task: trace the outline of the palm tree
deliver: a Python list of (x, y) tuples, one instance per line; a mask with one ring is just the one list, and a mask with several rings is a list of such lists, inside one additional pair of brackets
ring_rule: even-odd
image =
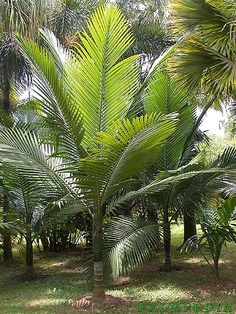
[[(202, 255), (208, 264), (213, 270), (214, 275), (217, 281), (219, 280), (219, 260), (221, 255), (222, 247), (228, 242), (232, 242), (236, 243), (236, 237), (235, 224), (232, 222), (235, 220), (236, 216), (235, 208), (236, 202), (234, 197), (231, 197), (227, 199), (219, 199), (216, 208), (200, 209), (198, 212), (198, 218), (201, 225), (202, 231), (202, 235), (193, 237), (188, 240), (183, 246), (182, 251), (187, 251), (198, 250)], [(206, 252), (210, 252), (213, 265), (210, 262)]]
[[(156, 73), (150, 81), (145, 98), (144, 106), (145, 112), (149, 114), (155, 113), (168, 115), (167, 114), (175, 112), (179, 112), (179, 119), (176, 130), (171, 137), (167, 140), (162, 152), (156, 159), (155, 166), (148, 170), (154, 177), (161, 178), (171, 177), (174, 173), (183, 173), (195, 170), (207, 169), (198, 157), (198, 145), (199, 141), (204, 140), (204, 135), (199, 131), (199, 127), (206, 110), (197, 118), (197, 109), (194, 103), (191, 104), (191, 98), (184, 88), (180, 88), (173, 78), (165, 71)], [(170, 271), (172, 267), (171, 256), (171, 222), (180, 215), (184, 218), (186, 227), (186, 220), (195, 221), (195, 213), (200, 204), (206, 204), (207, 200), (211, 194), (217, 192), (209, 187), (210, 183), (219, 175), (211, 174), (199, 174), (198, 176), (182, 182), (175, 183), (161, 193), (156, 194), (155, 200), (158, 210), (162, 213), (165, 257), (165, 269)], [(225, 151), (222, 155), (218, 157), (221, 163), (217, 160), (213, 161), (210, 167), (222, 167), (226, 169), (235, 164), (234, 153)], [(189, 235), (185, 229), (185, 241), (194, 234)], [(209, 107), (212, 103), (211, 101), (205, 108)]]
[[(12, 100), (12, 95), (17, 88), (19, 94), (25, 87), (31, 83), (31, 68), (21, 53), (15, 38), (15, 32), (19, 33), (25, 37), (37, 40), (39, 35), (39, 27), (51, 27), (60, 33), (60, 38), (65, 41), (66, 36), (76, 30), (78, 23), (67, 25), (56, 23), (57, 19), (64, 13), (71, 16), (77, 20), (82, 13), (78, 6), (77, 1), (60, 1), (54, 0), (26, 1), (19, 0), (15, 1), (0, 1), (0, 27), (1, 31), (0, 38), (0, 79), (2, 99), (2, 108), (6, 114), (10, 114), (14, 107)], [(12, 258), (11, 247), (11, 240), (9, 232), (7, 230), (3, 236), (4, 242), (4, 260), (8, 261)], [(5, 222), (9, 208), (7, 197), (5, 194), (3, 197), (3, 208), (5, 213), (3, 217)], [(61, 33), (58, 29), (59, 25), (64, 29)], [(67, 5), (70, 8), (67, 10)]]
[(178, 36), (184, 36), (186, 40), (179, 48), (173, 61), (173, 67), (179, 75), (182, 83), (192, 89), (199, 87), (207, 94), (214, 95), (221, 99), (225, 99), (227, 97), (231, 97), (235, 98), (236, 94), (235, 83), (236, 77), (236, 73), (235, 69), (236, 61), (235, 49), (236, 19), (235, 11), (236, 7), (235, 1), (226, 0), (170, 0), (170, 12), (174, 30)]
[[(26, 39), (18, 38), (21, 49), (24, 55), (30, 62), (34, 70), (36, 91), (40, 97), (38, 101), (31, 101), (28, 106), (28, 110), (34, 110), (38, 117), (36, 125), (17, 124), (12, 129), (1, 127), (0, 138), (1, 160), (12, 164), (26, 174), (29, 183), (42, 185), (58, 197), (58, 191), (65, 203), (74, 201), (79, 211), (87, 211), (93, 220), (94, 297), (104, 297), (103, 278), (103, 222), (109, 213), (131, 199), (163, 190), (173, 183), (194, 176), (199, 172), (190, 172), (162, 180), (155, 180), (147, 186), (137, 189), (135, 175), (144, 170), (159, 155), (166, 140), (175, 130), (177, 121), (174, 115), (167, 116), (152, 114), (129, 119), (125, 118), (139, 89), (139, 70), (137, 66), (138, 56), (132, 56), (125, 59), (120, 58), (131, 45), (133, 40), (126, 21), (116, 6), (101, 6), (92, 16), (88, 23), (88, 31), (81, 34), (81, 45), (77, 47), (77, 52), (62, 52), (62, 48), (57, 46), (55, 38), (49, 31), (42, 31), (44, 47)], [(212, 169), (214, 173), (221, 170)], [(55, 189), (55, 185), (61, 188)]]
[[(28, 182), (27, 176), (25, 176), (23, 172), (11, 165), (6, 163), (7, 164), (3, 164), (1, 168), (3, 175), (2, 185), (6, 195), (9, 202), (10, 208), (13, 209), (18, 223), (12, 225), (12, 231), (14, 228), (24, 237), (26, 245), (26, 274), (30, 277), (34, 276), (33, 261), (33, 242), (34, 240), (33, 233), (44, 212), (50, 204), (50, 196), (48, 193), (48, 188), (47, 190), (43, 188), (38, 184), (32, 184), (32, 182)], [(54, 199), (55, 201), (55, 194)]]
[[(1, 134), (1, 156), (7, 153), (14, 161), (27, 158), (34, 164), (34, 171), (28, 162), (16, 166), (26, 168), (31, 182), (33, 178), (43, 178), (46, 183), (48, 176), (67, 187), (67, 193), (75, 197), (79, 207), (85, 208), (93, 217), (94, 289), (94, 296), (99, 297), (104, 297), (103, 280), (102, 251), (103, 243), (103, 221), (109, 210), (116, 192), (124, 188), (129, 189), (133, 181), (131, 177), (142, 170), (146, 165), (152, 161), (154, 151), (158, 152), (165, 141), (174, 131), (176, 122), (171, 116), (166, 118), (152, 115), (126, 120), (125, 117), (138, 86), (139, 69), (136, 64), (138, 56), (134, 56), (118, 61), (132, 43), (132, 37), (127, 24), (120, 11), (114, 6), (100, 7), (93, 15), (88, 24), (88, 33), (84, 32), (81, 36), (82, 45), (78, 47), (77, 55), (68, 53), (64, 65), (52, 38), (52, 34), (46, 31), (42, 32), (47, 49), (25, 39), (19, 39), (22, 51), (34, 67), (36, 91), (42, 96), (41, 101), (35, 104), (39, 106), (42, 116), (40, 121), (50, 132), (50, 136), (41, 135), (44, 142), (53, 143), (52, 149), (44, 147), (37, 133), (16, 127), (11, 130), (2, 127)], [(46, 153), (53, 158), (63, 158), (63, 163), (60, 167), (52, 169), (49, 161), (42, 156)], [(36, 167), (35, 161), (40, 162)], [(8, 147), (5, 152), (5, 144)]]
[[(18, 85), (18, 88), (29, 84), (30, 81), (31, 71), (28, 64), (20, 52), (14, 37), (14, 32), (19, 32), (25, 36), (34, 37), (38, 34), (38, 25), (42, 25), (40, 19), (45, 19), (45, 10), (43, 10), (43, 2), (39, 2), (40, 6), (37, 9), (32, 1), (23, 1), (20, 0), (16, 1), (0, 1), (0, 25), (1, 29), (0, 42), (0, 74), (1, 92), (3, 99), (1, 106), (5, 113), (9, 115), (13, 109), (13, 104), (11, 101), (11, 95), (13, 92), (13, 86), (14, 84)], [(6, 262), (10, 261), (12, 257), (11, 240), (10, 234), (7, 230), (3, 236), (4, 259)], [(9, 202), (5, 193), (3, 196), (3, 208), (4, 214), (3, 216), (4, 222), (7, 218), (7, 214), (9, 210)]]

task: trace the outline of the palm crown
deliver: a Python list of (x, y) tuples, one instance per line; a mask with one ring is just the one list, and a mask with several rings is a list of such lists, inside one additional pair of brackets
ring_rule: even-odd
[(186, 82), (191, 89), (193, 89), (200, 85), (207, 93), (215, 94), (220, 98), (231, 97), (235, 97), (236, 92), (235, 87), (236, 75), (235, 66), (236, 62), (235, 49), (235, 31), (236, 27), (235, 18), (235, 2), (223, 0), (190, 0), (185, 0), (177, 1), (173, 0), (169, 2), (171, 15), (174, 21), (173, 28), (177, 35), (186, 37), (186, 41), (181, 46), (177, 52), (175, 61), (173, 62), (173, 66), (180, 75), (182, 82)]

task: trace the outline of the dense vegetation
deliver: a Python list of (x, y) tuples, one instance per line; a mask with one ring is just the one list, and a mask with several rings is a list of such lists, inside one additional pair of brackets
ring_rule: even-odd
[[(78, 266), (85, 272), (79, 280), (87, 280), (88, 290), (93, 291), (92, 304), (107, 299), (105, 290), (124, 276), (140, 275), (145, 266), (160, 263), (159, 256), (164, 256), (163, 265), (154, 276), (172, 276), (166, 273), (175, 273), (179, 255), (194, 254), (205, 261), (213, 275), (213, 280), (220, 282), (222, 273), (226, 278), (227, 270), (218, 268), (226, 242), (234, 251), (236, 240), (235, 218), (236, 148), (234, 138), (234, 107), (236, 79), (235, 65), (236, 7), (233, 1), (221, 0), (119, 1), (115, 4), (108, 1), (0, 1), (0, 99), (1, 103), (0, 130), (1, 215), (0, 228), (0, 246), (3, 262), (0, 266), (8, 271), (2, 280), (11, 280), (12, 265), (18, 265), (22, 281), (44, 280), (40, 271), (51, 263), (49, 259), (54, 253), (59, 261), (71, 256), (73, 266), (77, 255)], [(210, 107), (219, 109), (221, 105), (231, 109), (227, 136), (221, 146), (199, 128)], [(16, 262), (23, 251), (25, 258), (25, 272)], [(173, 248), (172, 242), (178, 237), (178, 255)], [(176, 225), (183, 231), (181, 242)], [(187, 278), (189, 269), (182, 265)], [(26, 89), (29, 95), (23, 98)], [(71, 299), (76, 298), (73, 291)], [(17, 311), (26, 313), (26, 309)]]

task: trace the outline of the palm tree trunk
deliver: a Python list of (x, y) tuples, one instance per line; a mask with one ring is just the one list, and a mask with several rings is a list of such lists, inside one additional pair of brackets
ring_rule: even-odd
[(103, 279), (103, 236), (102, 219), (99, 213), (94, 215), (93, 230), (93, 245), (94, 267), (94, 285), (93, 294), (94, 298), (101, 300), (101, 299), (105, 299), (105, 293)]
[[(3, 235), (3, 258), (4, 262), (8, 263), (11, 262), (12, 258), (12, 249), (11, 236), (10, 234), (7, 230)], [(10, 81), (7, 74), (6, 74), (4, 79), (3, 94), (3, 100), (2, 107), (5, 113), (9, 114), (10, 112), (10, 92), (11, 88)], [(8, 198), (6, 194), (4, 192), (3, 197), (3, 221), (7, 223), (7, 217), (10, 208)]]
[(219, 281), (219, 260), (217, 259), (215, 259), (214, 262), (215, 276), (217, 281)]
[(27, 228), (26, 235), (26, 265), (27, 273), (31, 274), (33, 271), (33, 252), (32, 237), (31, 228)]
[(163, 222), (164, 243), (165, 260), (165, 264), (164, 269), (169, 272), (172, 270), (171, 249), (171, 231), (169, 217), (169, 213), (168, 209), (164, 209)]
[(26, 232), (25, 236), (26, 242), (26, 261), (25, 259), (26, 265), (26, 274), (29, 279), (33, 278), (34, 277), (33, 260), (33, 249), (32, 230), (32, 225), (31, 227), (32, 219), (32, 215), (31, 213), (26, 211)]
[[(6, 230), (3, 235), (3, 261), (7, 264), (9, 264), (11, 262), (12, 258), (12, 250), (11, 235), (9, 231), (7, 230)], [(5, 192), (3, 195), (3, 222), (7, 222), (8, 220), (7, 216), (10, 208), (8, 198)]]
[(184, 243), (189, 239), (197, 234), (196, 225), (195, 216), (194, 214), (184, 213)]
[(219, 281), (219, 261), (220, 257), (223, 244), (223, 242), (217, 242), (219, 243), (214, 243), (212, 244), (216, 246), (215, 251), (212, 255), (213, 256), (214, 266), (216, 280)]

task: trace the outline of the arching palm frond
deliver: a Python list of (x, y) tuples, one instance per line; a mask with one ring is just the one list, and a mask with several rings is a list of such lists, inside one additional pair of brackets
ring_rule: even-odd
[(6, 230), (14, 229), (14, 224), (10, 223), (12, 222), (4, 223), (6, 222), (1, 222), (0, 225), (0, 232)]
[[(164, 71), (160, 72), (156, 72), (150, 80), (148, 86), (145, 96), (145, 102), (144, 106), (145, 112), (149, 113), (151, 112), (161, 114), (169, 114), (174, 112), (178, 112), (178, 117), (179, 119), (176, 130), (172, 136), (168, 140), (159, 159), (156, 164), (156, 168), (160, 171), (167, 171), (168, 169), (172, 170), (182, 166), (187, 162), (186, 158), (185, 145), (189, 135), (196, 122), (196, 107), (190, 104), (190, 98), (185, 89), (180, 89), (179, 85), (175, 81), (167, 72)], [(192, 149), (192, 145), (188, 142), (187, 145)]]
[(128, 179), (137, 174), (155, 160), (167, 138), (175, 131), (176, 120), (171, 117), (170, 118), (160, 117), (154, 114), (136, 118), (131, 121), (127, 120), (119, 120), (110, 128), (108, 132), (101, 132), (97, 134), (96, 143), (101, 144), (100, 148), (95, 149), (92, 155), (81, 161), (81, 168), (80, 166), (81, 175), (79, 178), (79, 186), (84, 188), (94, 201), (98, 202), (97, 206), (105, 203), (108, 198), (123, 187), (126, 187)]
[(176, 50), (180, 43), (181, 42), (177, 42), (177, 43), (173, 45), (158, 57), (153, 63), (153, 64), (149, 70), (147, 75), (136, 93), (135, 96), (130, 105), (130, 107), (126, 117), (131, 118), (137, 115), (143, 114), (145, 112), (143, 102), (143, 98), (145, 94), (146, 90), (148, 86), (152, 81), (158, 73), (163, 71), (165, 69), (167, 60), (172, 57), (172, 56)]
[[(229, 176), (227, 172), (229, 172), (232, 181), (235, 180), (235, 175), (233, 170), (232, 174), (231, 171), (231, 169), (235, 169), (236, 164), (235, 160), (236, 156), (236, 149), (233, 147), (227, 147), (223, 152), (223, 153), (216, 158), (208, 168), (222, 169), (222, 172), (202, 173), (192, 178), (188, 181), (186, 186), (184, 182), (174, 187), (176, 188), (172, 191), (173, 205), (178, 212), (183, 214), (185, 212), (189, 214), (196, 212), (200, 206), (207, 206), (210, 200), (219, 198), (219, 195), (226, 192), (228, 190), (228, 186), (227, 177)], [(204, 165), (200, 165), (199, 170), (200, 168), (204, 169), (206, 167)]]
[(52, 42), (51, 45), (49, 36), (55, 40), (51, 33), (47, 32), (43, 32), (43, 36), (47, 38), (46, 45), (48, 49), (41, 47), (37, 44), (26, 39), (18, 37), (19, 44), (23, 53), (31, 63), (34, 68), (34, 83), (37, 93), (42, 101), (41, 105), (36, 110), (43, 113), (48, 127), (50, 127), (52, 133), (56, 133), (59, 144), (62, 151), (67, 158), (71, 160), (77, 160), (80, 154), (83, 154), (83, 148), (81, 147), (81, 143), (84, 131), (83, 126), (83, 119), (78, 104), (72, 94), (71, 91), (66, 88), (62, 62), (59, 57), (60, 55), (60, 51)]
[(172, 0), (170, 3), (170, 9), (173, 20), (173, 27), (178, 34), (188, 33), (191, 32), (191, 34), (177, 51), (176, 56), (172, 61), (172, 65), (183, 84), (192, 90), (197, 87), (201, 87), (208, 93), (216, 95), (220, 98), (236, 96), (235, 85), (236, 75), (235, 66), (236, 62), (235, 49), (235, 32), (236, 28), (235, 19), (235, 3), (230, 1), (222, 0), (213, 0), (215, 1), (205, 0), (190, 1), (184, 0), (178, 1)]
[(139, 71), (137, 65), (138, 56), (133, 56), (121, 61), (119, 60), (133, 42), (133, 38), (126, 21), (117, 7), (111, 5), (104, 7), (102, 6), (95, 11), (87, 25), (88, 32), (82, 32), (80, 36), (81, 44), (77, 47), (75, 60), (68, 65), (67, 72), (71, 81), (70, 83), (75, 94), (78, 99), (79, 106), (83, 115), (85, 131), (84, 144), (89, 146), (93, 137), (100, 131), (104, 131), (115, 121), (125, 116), (129, 108), (130, 103), (137, 90), (138, 85)]
[(8, 163), (16, 167), (27, 178), (29, 185), (41, 187), (48, 191), (52, 198), (58, 199), (68, 194), (74, 195), (74, 197), (77, 197), (77, 189), (69, 173), (65, 170), (64, 161), (60, 158), (50, 158), (54, 152), (54, 148), (49, 145), (43, 144), (37, 134), (31, 130), (22, 130), (16, 127), (11, 129), (0, 127), (0, 158), (1, 162)]
[(225, 54), (217, 51), (203, 42), (200, 42), (194, 38), (188, 40), (184, 47), (177, 50), (178, 57), (173, 62), (172, 68), (177, 72), (184, 85), (193, 91), (200, 86), (212, 95), (214, 94), (223, 99), (228, 95), (235, 96), (235, 58), (234, 54)]
[(150, 259), (153, 255), (154, 250), (157, 249), (162, 239), (161, 229), (155, 224), (141, 220), (135, 220), (125, 217), (117, 217), (107, 221), (104, 232), (105, 233), (104, 240), (104, 256), (103, 256), (105, 268), (105, 275), (107, 279), (116, 279), (122, 275), (126, 275)]

